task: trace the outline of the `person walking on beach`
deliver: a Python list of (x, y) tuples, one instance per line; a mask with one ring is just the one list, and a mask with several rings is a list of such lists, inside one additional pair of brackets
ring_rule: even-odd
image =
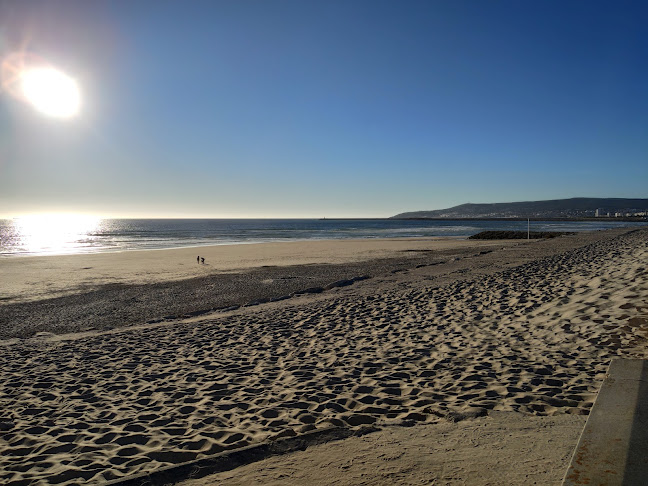
[(204, 264), (205, 262), (205, 258), (203, 257), (201, 257), (201, 263)]
[(200, 263), (200, 256), (197, 256), (197, 263)]

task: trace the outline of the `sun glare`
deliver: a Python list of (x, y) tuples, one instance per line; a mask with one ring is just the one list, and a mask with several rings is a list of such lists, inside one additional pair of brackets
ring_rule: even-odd
[(59, 254), (72, 253), (91, 245), (93, 234), (99, 227), (101, 219), (97, 217), (72, 214), (42, 214), (13, 218), (14, 226), (24, 251), (31, 254)]
[(51, 117), (62, 118), (71, 118), (79, 113), (81, 105), (81, 94), (78, 84), (74, 79), (37, 56), (23, 52), (11, 54), (3, 60), (0, 72), (3, 89), (16, 98), (29, 104), (41, 113)]
[(46, 115), (61, 118), (68, 118), (77, 114), (80, 107), (80, 94), (77, 83), (71, 78), (60, 71), (52, 68), (34, 68), (24, 71), (21, 75), (21, 85), (24, 96), (37, 110)]

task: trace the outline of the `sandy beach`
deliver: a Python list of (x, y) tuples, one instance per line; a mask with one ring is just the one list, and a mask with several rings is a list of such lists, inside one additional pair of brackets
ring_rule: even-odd
[[(3, 284), (0, 306), (0, 425), (1, 483), (6, 484), (50, 484), (103, 483), (246, 447), (332, 428), (348, 429), (375, 428), (377, 432), (317, 446), (210, 476), (194, 484), (407, 484), (558, 484), (611, 358), (619, 356), (645, 358), (648, 329), (648, 229), (618, 229), (536, 241), (480, 241), (415, 239), (267, 244), (53, 257), (29, 257), (0, 260)], [(206, 256), (206, 265), (196, 264), (196, 255)]]
[[(64, 333), (124, 327), (218, 309), (247, 305), (254, 302), (283, 298), (299, 291), (321, 289), (341, 281), (402, 271), (419, 265), (438, 264), (504, 245), (500, 242), (447, 239), (377, 239), (373, 240), (336, 240), (214, 246), (177, 249), (94, 254), (26, 257), (0, 259), (3, 281), (0, 297), (0, 340), (13, 337), (29, 337), (38, 332)], [(205, 259), (205, 264), (196, 263), (198, 254)], [(503, 243), (512, 247), (520, 243)]]
[[(407, 239), (323, 240), (207, 246), (172, 249), (50, 256), (31, 256), (7, 258), (0, 260), (6, 280), (1, 297), (4, 302), (22, 302), (86, 292), (110, 284), (136, 285), (175, 281), (258, 268), (297, 266), (321, 264), (334, 265), (402, 257), (403, 253), (426, 251), (458, 250), (483, 246), (497, 246), (492, 242), (475, 242), (464, 239), (425, 238), (421, 239)], [(198, 255), (206, 259), (204, 265), (197, 262)]]

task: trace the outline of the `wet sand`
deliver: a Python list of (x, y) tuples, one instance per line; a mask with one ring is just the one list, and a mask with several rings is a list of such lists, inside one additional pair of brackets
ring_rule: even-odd
[[(339, 484), (412, 483), (425, 478), (451, 484), (476, 479), (481, 468), (495, 474), (498, 462), (484, 459), (497, 453), (496, 441), (513, 435), (514, 429), (531, 429), (506, 454), (541, 436), (532, 430), (557, 429), (532, 452), (537, 460), (507, 470), (505, 484), (525, 484), (522, 478), (541, 467), (555, 468), (553, 475), (537, 479), (547, 485), (556, 479), (576, 439), (612, 357), (645, 357), (648, 334), (648, 230), (614, 230), (532, 242), (487, 242), (489, 247), (434, 248), (434, 242), (407, 243), (396, 256), (327, 265), (315, 262), (317, 291), (302, 287), (267, 303), (253, 293), (238, 298), (256, 305), (217, 310), (145, 324), (139, 319), (114, 325), (112, 330), (90, 330), (77, 335), (28, 334), (28, 339), (19, 338), (20, 322), (11, 321), (0, 359), (0, 426), (0, 449), (4, 463), (0, 481), (7, 484), (97, 482), (129, 476), (239, 448), (332, 427), (355, 429), (370, 426), (383, 430), (360, 439), (375, 442), (368, 448), (356, 448), (356, 438), (325, 445), (321, 476), (330, 472)], [(415, 450), (442, 430), (456, 435), (454, 456), (424, 449), (437, 458), (436, 469), (425, 469)], [(285, 483), (300, 484), (312, 456), (283, 456), (272, 472)], [(311, 264), (252, 269), (251, 283), (291, 275), (301, 269), (308, 277)], [(497, 432), (472, 442), (466, 434), (499, 417), (501, 413), (518, 418), (498, 421)], [(399, 471), (381, 476), (381, 468), (357, 469), (343, 463), (364, 456), (368, 465), (382, 462)], [(26, 310), (47, 304), (49, 299), (8, 303), (0, 307)], [(70, 321), (104, 308), (90, 304), (85, 314), (73, 306)], [(227, 478), (256, 478), (253, 471), (234, 469)], [(141, 294), (144, 287), (163, 283), (131, 283), (124, 286)], [(193, 279), (167, 281), (173, 290), (192, 283)], [(64, 322), (65, 305), (58, 303), (51, 310)], [(78, 298), (88, 293), (77, 292), (55, 298)], [(333, 285), (339, 275), (346, 276), (346, 284)], [(412, 432), (393, 438), (389, 431), (404, 431)], [(60, 328), (45, 326), (41, 332), (54, 333)], [(89, 293), (109, 292), (100, 286)]]
[[(437, 251), (494, 246), (493, 241), (475, 242), (464, 239), (410, 238), (404, 239), (325, 240), (192, 247), (175, 249), (132, 251), (73, 255), (9, 257), (0, 259), (0, 265), (4, 279), (0, 297), (3, 303), (23, 302), (81, 293), (103, 288), (108, 284), (135, 285), (178, 281), (261, 268), (299, 266), (323, 264), (330, 265), (363, 262), (388, 258), (403, 258), (403, 253), (432, 250)], [(205, 258), (205, 264), (198, 264), (197, 256)]]

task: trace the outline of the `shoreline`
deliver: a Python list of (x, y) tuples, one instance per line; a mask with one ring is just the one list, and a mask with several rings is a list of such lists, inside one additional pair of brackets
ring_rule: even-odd
[[(174, 240), (174, 244), (156, 242), (151, 248), (142, 247), (122, 248), (118, 245), (109, 247), (99, 246), (80, 247), (73, 250), (60, 252), (0, 252), (0, 261), (17, 258), (46, 257), (65, 257), (79, 255), (88, 256), (102, 254), (127, 253), (141, 251), (156, 251), (189, 249), (194, 248), (264, 244), (300, 243), (338, 241), (365, 241), (395, 239), (416, 239), (420, 238), (439, 239), (467, 239), (479, 231), (498, 230), (494, 229), (475, 228), (475, 233), (454, 234), (449, 236), (443, 232), (435, 234), (399, 236), (398, 231), (393, 232), (390, 236), (379, 236), (369, 235), (361, 236), (351, 235), (334, 237), (328, 236), (319, 236), (308, 238), (250, 239), (244, 239), (233, 241), (229, 240), (195, 241), (191, 243), (182, 243), (183, 240)], [(565, 225), (583, 223), (601, 223), (603, 227), (581, 228), (583, 227), (568, 228), (564, 231), (586, 232), (613, 229), (628, 229), (648, 227), (648, 220), (614, 218), (610, 221), (605, 221), (600, 218), (577, 218), (571, 219), (549, 218), (466, 218), (455, 219), (441, 218), (406, 218), (402, 219), (386, 218), (334, 218), (329, 221), (425, 221), (446, 223), (477, 222), (510, 222), (519, 223), (529, 221), (536, 223), (561, 223)], [(322, 221), (313, 219), (294, 221)], [(552, 231), (550, 227), (539, 231)], [(290, 221), (288, 220), (267, 220), (271, 221)], [(508, 231), (513, 229), (507, 228), (500, 230)], [(145, 237), (142, 241), (148, 241)]]
[(32, 254), (28, 253), (20, 254), (0, 254), (0, 263), (3, 258), (10, 259), (15, 258), (33, 258), (66, 257), (96, 255), (116, 254), (136, 252), (161, 251), (189, 250), (191, 249), (229, 246), (266, 245), (293, 243), (301, 244), (311, 242), (315, 243), (320, 242), (352, 242), (383, 241), (438, 240), (464, 240), (470, 238), (467, 236), (431, 236), (429, 237), (404, 237), (400, 238), (396, 237), (390, 238), (375, 237), (359, 238), (320, 238), (292, 239), (260, 241), (239, 241), (223, 243), (212, 243), (201, 245), (189, 245), (155, 248), (138, 248), (118, 250), (112, 250), (89, 252), (65, 253), (47, 254)]
[[(1, 454), (6, 458), (0, 481), (9, 485), (48, 480), (62, 485), (123, 479), (285, 437), (296, 437), (335, 426), (356, 431), (368, 425), (385, 431), (305, 451), (306, 457), (289, 454), (270, 464), (286, 484), (300, 484), (317, 454), (329, 477), (362, 478), (375, 485), (390, 479), (460, 481), (482, 484), (501, 477), (502, 465), (533, 447), (535, 460), (505, 470), (506, 484), (528, 484), (529, 477), (549, 485), (558, 477), (536, 476), (537, 470), (557, 471), (569, 457), (583, 419), (591, 407), (610, 360), (615, 357), (648, 358), (648, 288), (647, 283), (648, 229), (607, 231), (484, 248), (415, 249), (398, 257), (351, 263), (251, 268), (241, 272), (163, 283), (136, 285), (107, 285), (87, 293), (15, 305), (0, 305), (0, 312), (18, 308), (17, 324), (34, 317), (44, 332), (73, 332), (84, 314), (91, 324), (114, 315), (121, 323), (81, 335), (41, 335), (4, 344), (0, 359)], [(363, 272), (372, 277), (349, 285), (225, 311), (174, 317), (161, 323), (132, 327), (161, 306), (184, 306), (227, 291), (236, 298), (323, 281), (345, 274)], [(258, 470), (234, 470), (203, 484), (257, 477)], [(437, 434), (454, 438), (435, 449), (427, 448)], [(38, 320), (57, 317), (60, 327)]]

